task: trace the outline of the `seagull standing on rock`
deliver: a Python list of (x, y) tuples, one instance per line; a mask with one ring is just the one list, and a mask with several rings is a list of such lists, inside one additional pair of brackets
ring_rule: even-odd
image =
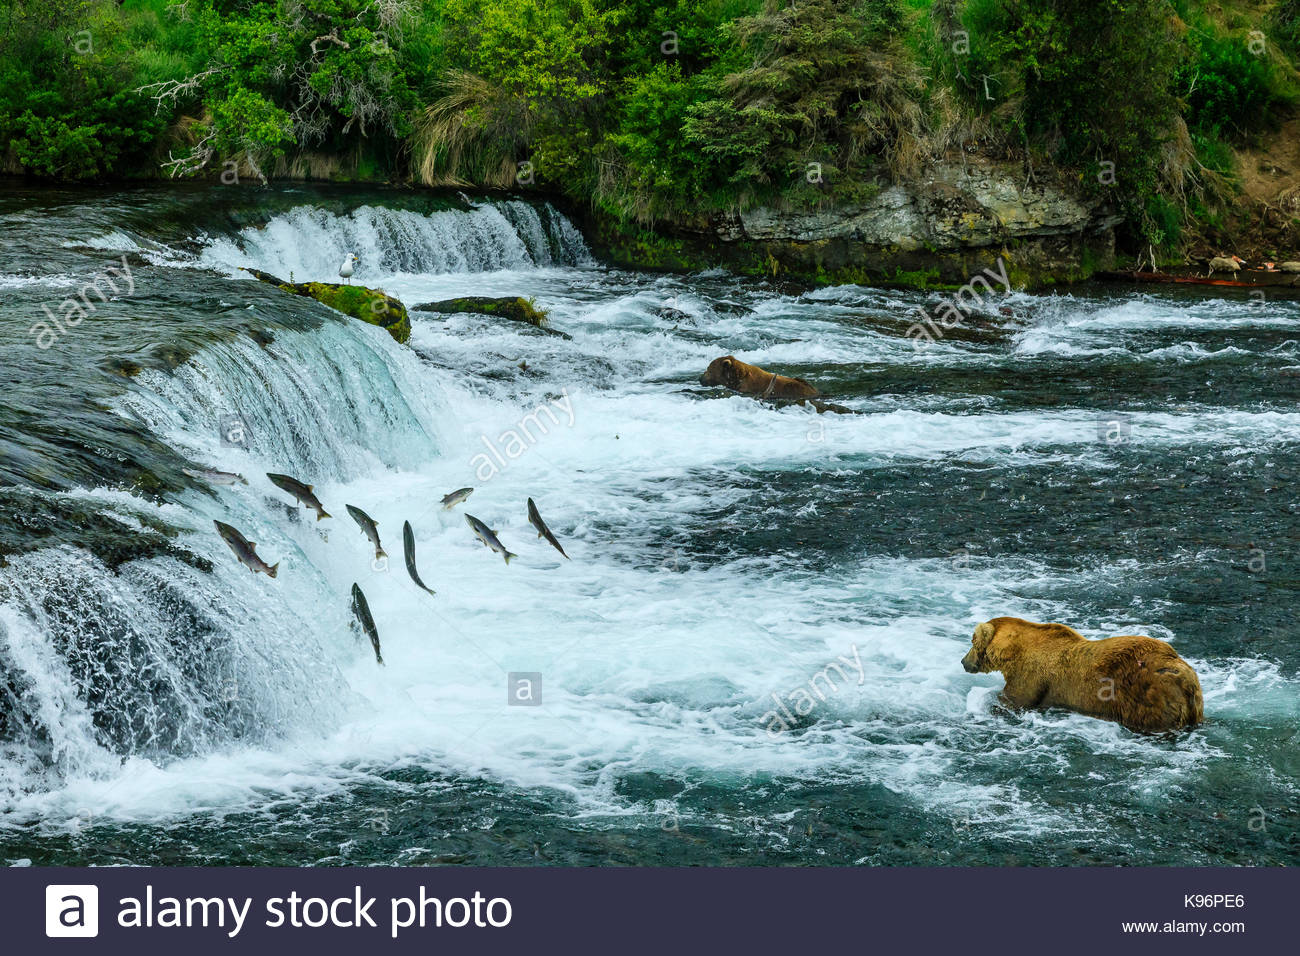
[(339, 276), (345, 280), (350, 280), (354, 272), (354, 266), (357, 261), (357, 255), (348, 253), (339, 269)]

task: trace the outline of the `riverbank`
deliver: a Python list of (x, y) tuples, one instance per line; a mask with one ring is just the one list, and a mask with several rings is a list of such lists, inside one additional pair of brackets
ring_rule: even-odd
[[(293, 180), (412, 183), (482, 192), (567, 197), (612, 261), (639, 267), (714, 268), (823, 284), (850, 281), (921, 289), (952, 287), (1001, 260), (1023, 287), (1040, 287), (1146, 261), (1164, 266), (1233, 251), (1249, 259), (1300, 259), (1300, 156), (1296, 152), (1300, 3), (1123, 0), (1106, 8), (1041, 0), (744, 0), (720, 7), (686, 3), (669, 30), (658, 8), (528, 0), (519, 16), (499, 0), (335, 4), (296, 18), (275, 4), (253, 3), (231, 12), (210, 0), (179, 6), (158, 0), (56, 0), (50, 9), (16, 6), (0, 41), (0, 168), (58, 182), (194, 176), (227, 185)], [(250, 54), (248, 37), (276, 37), (269, 48)]]

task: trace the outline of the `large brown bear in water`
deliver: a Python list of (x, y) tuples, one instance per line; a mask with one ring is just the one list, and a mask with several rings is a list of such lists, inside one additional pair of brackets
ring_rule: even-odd
[(1118, 636), (1092, 642), (1065, 625), (1035, 623), (1012, 617), (999, 617), (976, 626), (970, 649), (961, 662), (969, 673), (1001, 672), (1006, 679), (1003, 700), (1021, 709), (1057, 707), (1116, 722), (1133, 731), (1153, 733), (1195, 726), (1203, 720), (1203, 696), (1196, 673), (1166, 642), (1143, 636)]
[(780, 375), (738, 360), (732, 355), (713, 360), (700, 380), (702, 386), (722, 386), (744, 394), (777, 399), (806, 399), (818, 397), (819, 392), (812, 385), (801, 379)]

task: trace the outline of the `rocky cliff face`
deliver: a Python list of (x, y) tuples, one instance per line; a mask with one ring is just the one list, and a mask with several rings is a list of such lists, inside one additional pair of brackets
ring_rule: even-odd
[(1003, 258), (1016, 284), (1026, 286), (1081, 278), (1112, 263), (1114, 252), (1114, 228), (1121, 220), (1101, 200), (1086, 198), (1058, 183), (1029, 180), (1020, 166), (971, 161), (934, 166), (914, 182), (886, 186), (869, 201), (849, 207), (796, 210), (758, 208), (718, 216), (707, 222), (677, 229), (678, 254), (696, 254), (734, 268), (825, 281), (899, 282), (911, 285), (959, 284)]

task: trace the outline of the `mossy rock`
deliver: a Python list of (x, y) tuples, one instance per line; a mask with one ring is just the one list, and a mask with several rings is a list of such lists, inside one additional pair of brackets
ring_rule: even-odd
[(413, 311), (420, 311), (447, 314), (466, 313), (493, 316), (527, 324), (548, 334), (569, 338), (568, 334), (550, 329), (547, 313), (538, 309), (530, 300), (520, 297), (462, 297), (413, 306)]
[(382, 292), (361, 286), (319, 282), (291, 283), (259, 270), (244, 269), (258, 279), (297, 295), (312, 298), (331, 308), (344, 314), (383, 328), (399, 343), (408, 343), (411, 332), (411, 325), (406, 308), (400, 301)]

